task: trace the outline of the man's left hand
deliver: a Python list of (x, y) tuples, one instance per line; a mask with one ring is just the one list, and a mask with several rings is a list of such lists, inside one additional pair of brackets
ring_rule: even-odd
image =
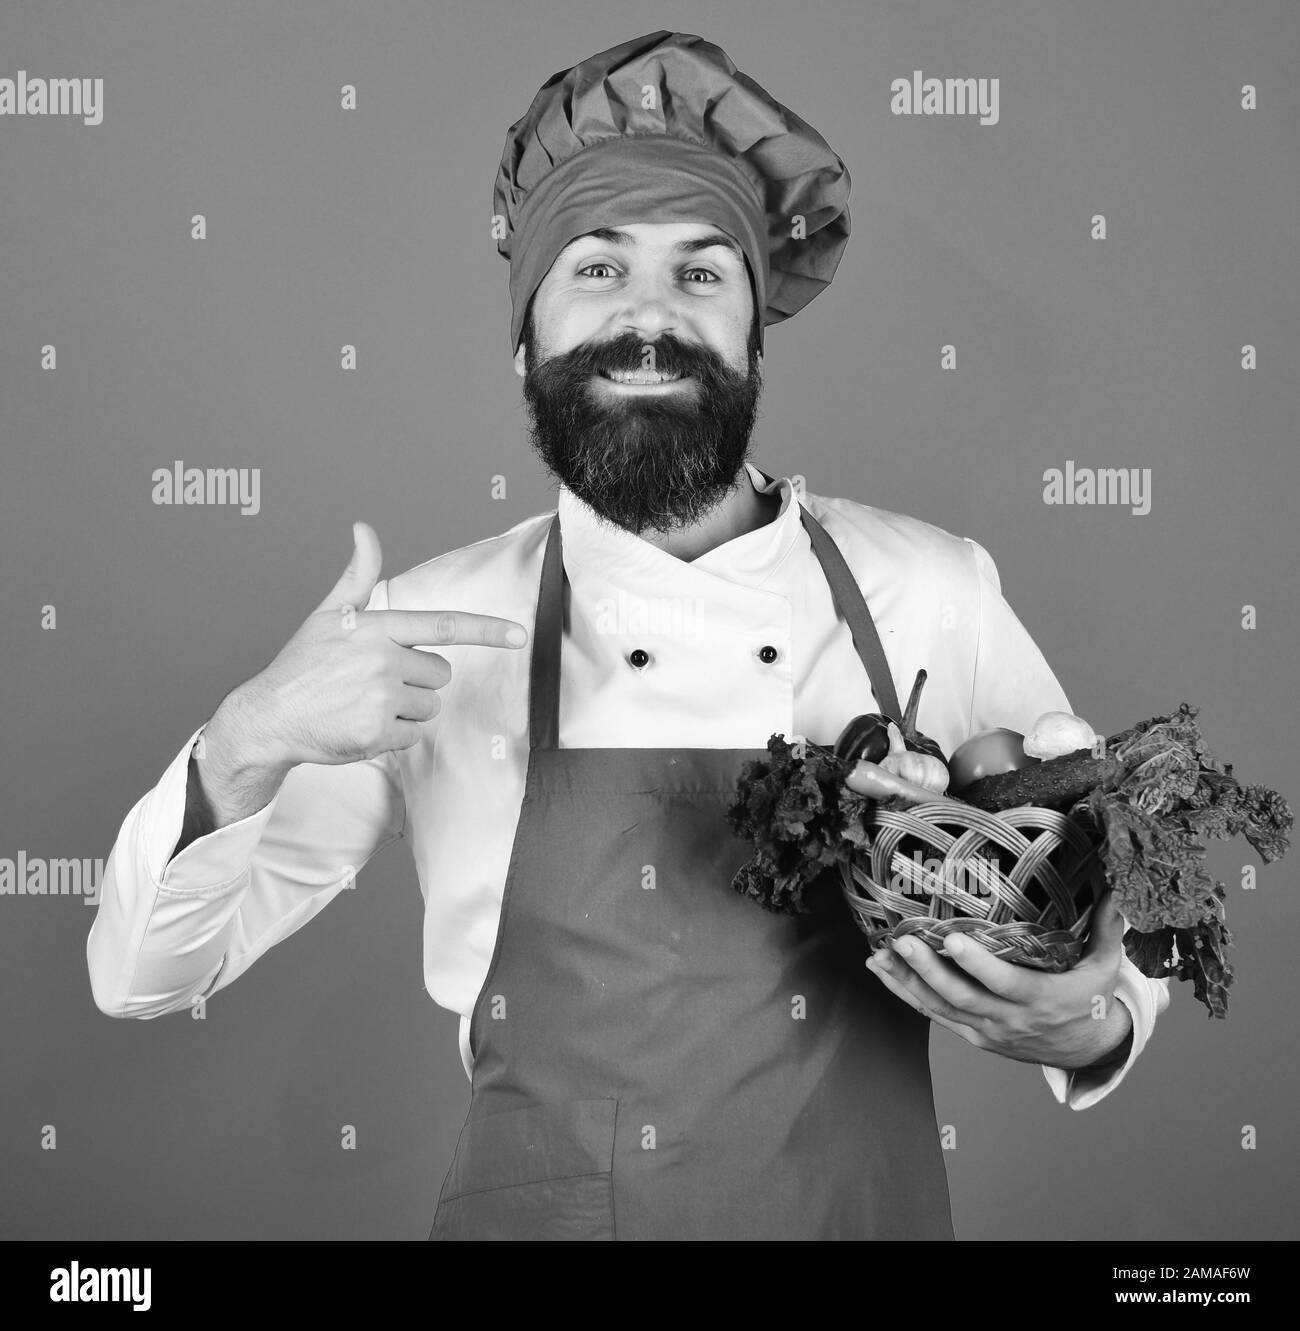
[(901, 1000), (972, 1044), (1015, 1060), (1068, 1069), (1087, 1067), (1104, 1059), (1126, 1040), (1133, 1024), (1127, 1008), (1113, 994), (1123, 955), (1124, 922), (1108, 891), (1094, 906), (1090, 937), (1079, 963), (1067, 973), (1049, 973), (1001, 961), (968, 935), (948, 935), (942, 955), (912, 936), (876, 950), (867, 965)]

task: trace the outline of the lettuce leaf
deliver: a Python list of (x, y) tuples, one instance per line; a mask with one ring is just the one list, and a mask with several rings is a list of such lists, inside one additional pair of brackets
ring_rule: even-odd
[(1193, 981), (1195, 996), (1214, 1018), (1226, 1016), (1233, 973), (1223, 954), (1232, 939), (1225, 922), (1226, 887), (1207, 872), (1204, 838), (1228, 839), (1242, 834), (1267, 864), (1285, 855), (1295, 818), (1283, 796), (1263, 786), (1240, 786), (1230, 765), (1222, 763), (1210, 752), (1197, 724), (1198, 710), (1183, 702), (1173, 714), (1150, 719), (1108, 741), (1108, 754), (1125, 762), (1125, 775), (1110, 789), (1096, 788), (1070, 811), (1092, 817), (1101, 835), (1099, 853), (1116, 902), (1130, 927), (1125, 936), (1126, 952), (1141, 972), (1153, 978), (1172, 975)]
[(768, 743), (769, 759), (746, 763), (726, 819), (736, 833), (752, 842), (756, 854), (733, 878), (733, 888), (770, 910), (796, 914), (808, 914), (817, 907), (809, 892), (813, 884), (825, 881), (857, 849), (870, 845), (862, 820), (870, 801), (842, 786), (850, 766), (828, 749), (810, 742), (791, 745), (783, 735), (773, 734)]

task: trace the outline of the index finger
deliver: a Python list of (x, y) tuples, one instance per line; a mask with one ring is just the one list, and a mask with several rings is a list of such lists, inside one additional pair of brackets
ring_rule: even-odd
[(455, 610), (426, 611), (390, 610), (368, 612), (395, 643), (408, 646), (443, 646), (460, 644), (515, 648), (523, 646), (528, 640), (527, 630), (517, 622), (499, 617)]

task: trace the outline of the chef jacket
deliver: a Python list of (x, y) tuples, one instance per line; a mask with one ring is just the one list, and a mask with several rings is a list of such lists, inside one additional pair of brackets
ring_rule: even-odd
[[(96, 1003), (110, 1015), (148, 1018), (187, 1007), (193, 996), (218, 992), (347, 889), (370, 856), (401, 836), (411, 845), (424, 904), (423, 955), (426, 987), (436, 1003), (459, 1014), (461, 1059), (470, 1073), (469, 1021), (491, 959), (528, 761), (528, 651), (457, 645), (436, 648), (453, 666), (442, 707), (414, 748), (344, 765), (300, 764), (262, 810), (196, 840), (171, 859), (183, 823), (189, 755), (202, 727), (185, 742), (157, 783), (128, 813), (110, 855), (86, 951)], [(687, 562), (604, 520), (562, 485), (557, 500), (570, 597), (563, 638), (559, 746), (763, 748), (774, 732), (831, 745), (850, 716), (881, 710), (799, 516), (793, 483), (745, 466), (754, 489), (781, 498), (777, 518)], [(997, 566), (982, 545), (915, 518), (847, 500), (806, 494), (802, 500), (835, 540), (866, 597), (901, 696), (921, 669), (929, 672), (916, 724), (949, 754), (973, 732), (1000, 725), (1026, 734), (1042, 712), (1073, 710), (1043, 656), (1001, 593)], [(549, 512), (376, 584), (367, 609), (463, 609), (516, 620), (531, 630)], [(1169, 1001), (1168, 981), (1145, 978), (1125, 957), (1114, 991), (1133, 1016), (1132, 1048), (1123, 1064), (1099, 1070), (1042, 1068), (1056, 1101), (1083, 1110), (1114, 1090), (1137, 1059)]]

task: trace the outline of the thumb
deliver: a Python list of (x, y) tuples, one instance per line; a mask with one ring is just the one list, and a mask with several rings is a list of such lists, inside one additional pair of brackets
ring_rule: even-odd
[(1096, 902), (1090, 920), (1090, 933), (1083, 957), (1105, 957), (1108, 953), (1121, 953), (1126, 925), (1114, 897), (1113, 890), (1107, 890)]
[(353, 523), (354, 548), (351, 561), (343, 574), (316, 610), (337, 609), (350, 605), (360, 610), (365, 607), (380, 576), (382, 564), (382, 552), (377, 534), (367, 523), (359, 521)]

